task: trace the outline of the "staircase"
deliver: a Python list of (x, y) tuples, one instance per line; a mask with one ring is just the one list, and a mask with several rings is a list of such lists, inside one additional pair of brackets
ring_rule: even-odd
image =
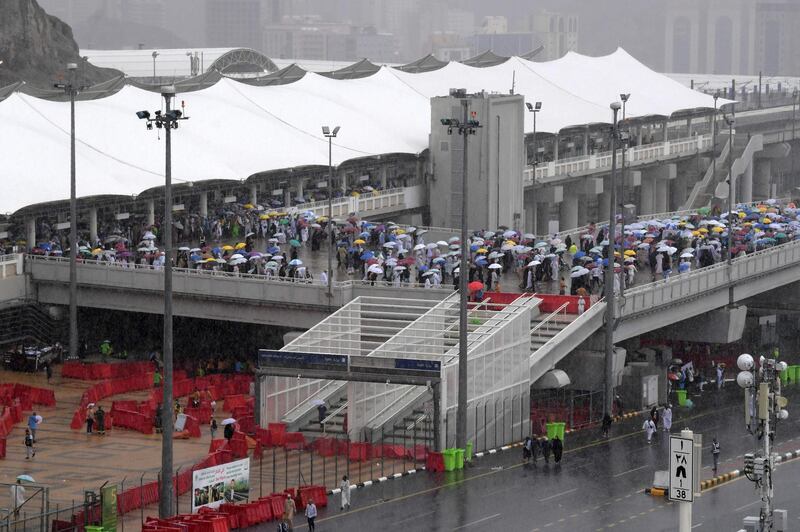
[[(429, 416), (420, 408), (416, 408), (407, 415), (395, 423), (389, 431), (385, 431), (380, 436), (384, 444), (397, 445), (401, 445), (410, 449), (413, 445), (426, 445), (432, 448), (433, 442), (433, 423)], [(378, 436), (376, 433), (373, 437), (373, 441), (377, 441)]]
[(329, 407), (322, 424), (315, 420), (309, 420), (307, 424), (299, 428), (299, 431), (307, 434), (315, 438), (320, 437), (332, 436), (337, 437), (345, 434), (344, 425), (347, 401), (345, 396)]
[(531, 354), (535, 353), (538, 349), (547, 343), (576, 319), (579, 315), (566, 313), (567, 304), (566, 303), (549, 315), (539, 314), (531, 320)]
[[(696, 182), (689, 193), (686, 203), (681, 208), (685, 210), (693, 210), (699, 208), (708, 204), (713, 194), (713, 190), (722, 179), (723, 182), (727, 174), (727, 162), (731, 149), (731, 145), (726, 136), (726, 141), (716, 159), (707, 169), (703, 178)], [(743, 145), (737, 144), (738, 140), (735, 140), (734, 145), (736, 156), (744, 149)]]
[(31, 343), (39, 342), (45, 344), (52, 344), (56, 342), (64, 342), (65, 332), (64, 322), (55, 320), (45, 311), (35, 304), (25, 303), (19, 306), (0, 309), (0, 346), (22, 342)]

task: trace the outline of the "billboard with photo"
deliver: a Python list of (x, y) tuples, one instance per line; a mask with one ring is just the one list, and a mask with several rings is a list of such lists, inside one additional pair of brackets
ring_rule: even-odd
[(192, 513), (202, 507), (216, 508), (226, 502), (233, 503), (248, 500), (249, 492), (250, 460), (248, 458), (200, 470), (193, 471), (192, 494)]

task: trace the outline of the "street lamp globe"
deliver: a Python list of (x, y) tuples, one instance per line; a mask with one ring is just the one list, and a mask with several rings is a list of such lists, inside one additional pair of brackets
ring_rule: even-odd
[(745, 371), (749, 371), (753, 369), (754, 365), (754, 360), (752, 355), (744, 353), (740, 355), (737, 359), (737, 366), (740, 370)]
[(754, 383), (754, 377), (752, 373), (748, 371), (742, 371), (737, 375), (736, 382), (741, 388), (746, 389), (752, 387)]
[(783, 409), (781, 409), (778, 414), (779, 419), (784, 420), (788, 419), (789, 414), (787, 410)]

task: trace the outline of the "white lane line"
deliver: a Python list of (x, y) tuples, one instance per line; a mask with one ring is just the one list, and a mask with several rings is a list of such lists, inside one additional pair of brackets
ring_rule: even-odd
[(696, 524), (691, 527), (693, 529), (698, 527), (702, 525), (703, 524), (702, 522), (697, 524)]
[(540, 499), (539, 502), (545, 502), (564, 495), (575, 492), (579, 488), (574, 488), (548, 497), (543, 499)]
[(502, 514), (499, 513), (492, 515), (463, 525), (462, 525), (453, 529), (454, 531), (466, 528), (485, 521), (498, 517)]
[(626, 471), (615, 475), (613, 475), (613, 479), (633, 472), (651, 467), (650, 465), (645, 465), (640, 467), (629, 470)]
[(734, 509), (733, 511), (737, 512), (760, 503), (762, 501), (758, 500), (753, 502), (752, 502)]
[(399, 524), (411, 521), (432, 515), (437, 512), (435, 510), (429, 512), (410, 517), (407, 518), (399, 521), (395, 521), (394, 524)]

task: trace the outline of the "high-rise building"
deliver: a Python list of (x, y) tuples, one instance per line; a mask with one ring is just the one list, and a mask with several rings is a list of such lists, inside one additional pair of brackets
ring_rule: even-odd
[(242, 47), (260, 50), (262, 46), (262, 35), (261, 0), (206, 0), (206, 29), (208, 46), (217, 47)]
[(769, 75), (797, 73), (800, 69), (800, 3), (794, 0), (707, 0), (700, 2), (693, 0), (674, 0), (666, 4), (664, 65), (666, 71), (688, 73), (739, 74), (754, 74), (760, 72)]
[(579, 19), (577, 15), (568, 15), (545, 11), (540, 12), (533, 14), (529, 17), (529, 30), (535, 33), (544, 48), (536, 57), (537, 60), (545, 61), (558, 59), (570, 51), (578, 51)]

